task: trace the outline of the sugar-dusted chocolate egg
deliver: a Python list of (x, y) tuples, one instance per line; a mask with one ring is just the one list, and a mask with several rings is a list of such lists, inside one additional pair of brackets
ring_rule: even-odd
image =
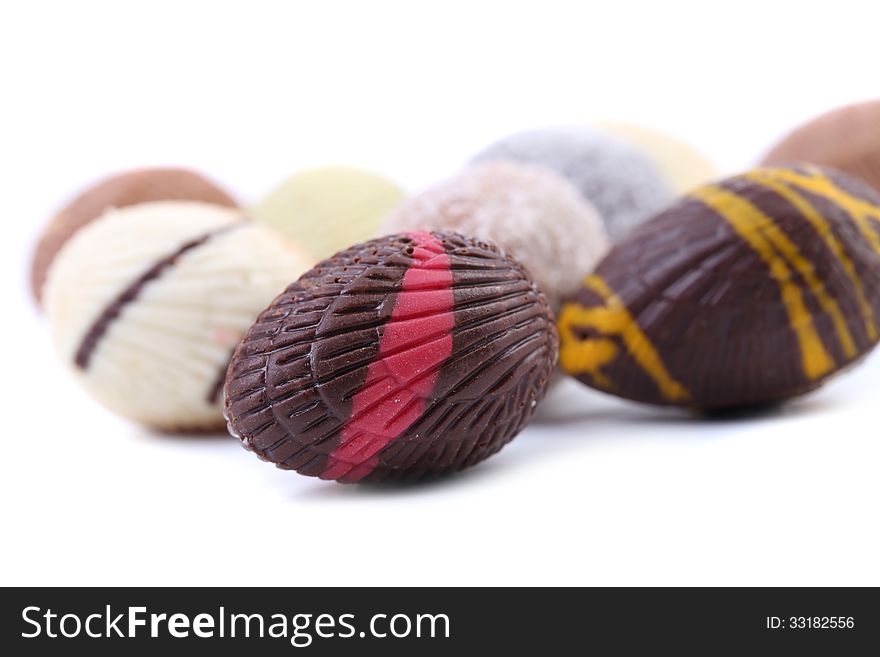
[(639, 402), (707, 409), (724, 409), (775, 402), (812, 390), (845, 367), (857, 361), (876, 345), (880, 323), (880, 196), (861, 181), (832, 170), (811, 166), (759, 169), (693, 190), (615, 247), (559, 313), (561, 368), (591, 386)]
[(494, 143), (476, 156), (475, 161), (513, 160), (529, 164), (546, 166), (567, 178), (597, 209), (613, 241), (619, 241), (632, 229), (672, 200), (673, 193), (656, 166), (645, 155), (625, 141), (603, 131), (584, 126), (561, 126), (530, 130), (513, 134)]
[(57, 353), (89, 393), (110, 410), (146, 425), (165, 430), (202, 430), (222, 428), (222, 382), (233, 349), (263, 307), (309, 266), (307, 258), (268, 228), (245, 220), (238, 210), (197, 202), (169, 201), (146, 203), (109, 211), (77, 232), (59, 253), (50, 269), (45, 291), (46, 311)]
[(352, 244), (374, 237), (380, 220), (403, 199), (403, 193), (398, 186), (381, 175), (359, 168), (347, 166), (327, 166), (298, 172), (284, 181), (248, 212), (255, 220), (265, 222), (300, 244), (311, 256), (314, 262), (323, 259)]
[(46, 227), (40, 237), (33, 256), (31, 271), (31, 285), (34, 296), (40, 304), (47, 272), (58, 252), (77, 231), (112, 208), (120, 208), (147, 202), (167, 200), (185, 200), (198, 201), (231, 207), (237, 204), (226, 191), (196, 172), (180, 168), (144, 168), (121, 173), (103, 180), (86, 189), (59, 211)]
[(472, 166), (454, 177), (439, 183), (408, 199), (387, 217), (379, 230), (386, 234), (410, 230), (450, 230), (495, 242), (524, 264), (548, 299), (553, 310), (557, 311), (562, 299), (576, 290), (582, 277), (589, 273), (610, 247), (610, 241), (596, 210), (582, 198), (571, 184), (550, 169), (513, 162), (492, 162)]
[(262, 313), (235, 352), (226, 379), (226, 412), (231, 433), (261, 458), (300, 473), (343, 482), (419, 479), (444, 474), (475, 464), (498, 451), (525, 426), (545, 392), (557, 355), (557, 336), (547, 302), (523, 267), (490, 243), (443, 232), (411, 232), (381, 238), (349, 248), (324, 261), (295, 282)]
[(826, 113), (804, 124), (782, 139), (763, 159), (763, 165), (779, 165), (803, 162), (832, 167), (863, 180), (880, 191), (880, 99), (846, 106)]

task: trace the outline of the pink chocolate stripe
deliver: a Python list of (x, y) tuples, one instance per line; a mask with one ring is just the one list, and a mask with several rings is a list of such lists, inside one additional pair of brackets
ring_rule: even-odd
[(356, 482), (371, 473), (378, 464), (378, 453), (414, 423), (423, 414), (428, 399), (436, 383), (441, 365), (452, 353), (453, 306), (452, 275), (449, 258), (443, 248), (442, 242), (426, 231), (406, 233), (413, 241), (413, 262), (404, 274), (401, 290), (397, 295), (390, 321), (386, 324), (379, 348), (379, 358), (369, 366), (365, 383), (354, 396), (351, 417), (341, 430), (340, 443), (330, 455), (327, 466), (320, 476), (324, 479)]

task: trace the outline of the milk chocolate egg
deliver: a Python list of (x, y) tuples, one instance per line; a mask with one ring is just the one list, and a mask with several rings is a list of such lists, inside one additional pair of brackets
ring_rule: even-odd
[(842, 173), (813, 166), (759, 169), (693, 190), (615, 247), (563, 308), (558, 320), (561, 339), (560, 360), (562, 368), (588, 385), (635, 401), (706, 409), (725, 409), (780, 401), (811, 390), (870, 351), (877, 342), (880, 317), (880, 197), (869, 186)]
[(545, 392), (557, 355), (557, 336), (547, 302), (523, 267), (490, 243), (450, 233), (412, 232), (389, 236), (354, 246), (322, 262), (295, 282), (262, 313), (235, 352), (226, 379), (226, 411), (230, 430), (249, 450), (284, 469), (343, 482), (419, 479), (444, 474), (475, 464), (498, 451), (525, 426)]
[(798, 128), (780, 141), (764, 158), (763, 165), (778, 165), (805, 162), (832, 167), (863, 180), (880, 191), (880, 99), (851, 105), (826, 113)]

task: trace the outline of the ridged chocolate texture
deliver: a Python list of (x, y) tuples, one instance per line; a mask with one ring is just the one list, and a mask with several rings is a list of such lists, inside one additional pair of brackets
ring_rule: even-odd
[(235, 352), (226, 379), (226, 412), (231, 432), (260, 457), (303, 474), (345, 482), (417, 479), (451, 472), (474, 464), (495, 453), (524, 427), (544, 394), (556, 360), (558, 339), (547, 303), (521, 265), (493, 245), (451, 233), (408, 232), (354, 246), (324, 261), (293, 284), (262, 313)]
[(880, 99), (846, 106), (821, 115), (798, 128), (782, 139), (764, 158), (763, 165), (782, 165), (803, 162), (832, 167), (863, 180), (880, 191)]
[(33, 294), (38, 303), (42, 303), (43, 288), (49, 268), (57, 253), (76, 232), (111, 208), (120, 208), (153, 201), (176, 200), (200, 201), (233, 208), (237, 204), (226, 192), (196, 172), (178, 168), (150, 168), (130, 171), (108, 178), (87, 189), (67, 204), (49, 223), (40, 238), (34, 253), (31, 269), (31, 285)]
[(233, 350), (258, 315), (287, 284), (311, 266), (311, 261), (269, 228), (243, 219), (239, 211), (211, 204), (188, 201), (160, 201), (111, 210), (79, 231), (58, 254), (45, 285), (45, 309), (56, 352), (87, 392), (110, 411), (161, 431), (205, 431), (223, 427), (222, 385)]
[(877, 343), (880, 308), (880, 196), (860, 181), (829, 169), (806, 167), (760, 169), (694, 190), (657, 216), (612, 250), (574, 298), (564, 305), (559, 317), (561, 367), (589, 385), (640, 402), (708, 409), (723, 409), (770, 403), (812, 390), (840, 369), (856, 361)]

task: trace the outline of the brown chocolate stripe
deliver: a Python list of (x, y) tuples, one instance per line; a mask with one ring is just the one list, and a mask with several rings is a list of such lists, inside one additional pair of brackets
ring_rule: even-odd
[(87, 369), (91, 359), (100, 342), (115, 320), (118, 319), (125, 307), (135, 301), (145, 287), (151, 282), (159, 278), (177, 263), (184, 254), (204, 244), (213, 238), (246, 224), (241, 221), (210, 231), (182, 244), (177, 250), (159, 260), (128, 286), (112, 301), (104, 309), (85, 334), (74, 357), (74, 363), (81, 370)]

